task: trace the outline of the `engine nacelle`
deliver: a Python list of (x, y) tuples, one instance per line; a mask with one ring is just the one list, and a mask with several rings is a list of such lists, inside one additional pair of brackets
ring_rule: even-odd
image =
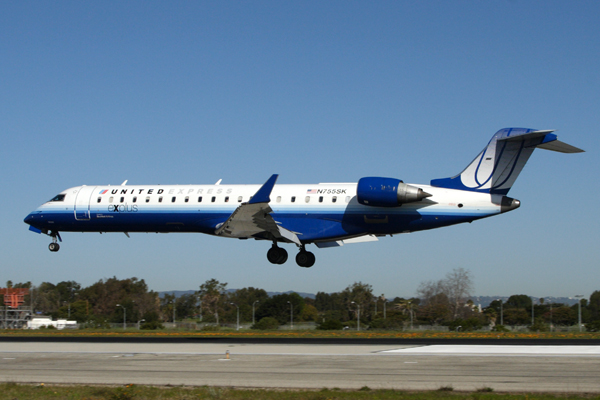
[(403, 183), (402, 181), (394, 178), (372, 177), (366, 177), (359, 180), (357, 188), (357, 199), (360, 204), (379, 207), (396, 207), (406, 203), (419, 201), (432, 195), (425, 192), (420, 188)]

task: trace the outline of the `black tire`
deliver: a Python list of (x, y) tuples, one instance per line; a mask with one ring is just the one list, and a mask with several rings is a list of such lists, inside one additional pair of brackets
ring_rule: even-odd
[(296, 263), (301, 267), (307, 267), (305, 266), (309, 263), (310, 259), (309, 253), (305, 251), (300, 251), (296, 256)]
[(307, 252), (309, 259), (306, 265), (305, 264), (305, 268), (309, 268), (313, 266), (315, 264), (316, 260), (316, 259), (315, 255), (311, 252)]
[(60, 245), (57, 243), (50, 243), (48, 247), (51, 252), (56, 252), (60, 249)]
[(277, 264), (283, 264), (287, 261), (288, 257), (288, 252), (284, 249), (282, 248), (278, 248), (279, 252), (279, 257), (277, 261)]
[(267, 258), (270, 263), (275, 264), (279, 264), (279, 260), (281, 256), (280, 252), (280, 248), (274, 246), (269, 249), (267, 253)]

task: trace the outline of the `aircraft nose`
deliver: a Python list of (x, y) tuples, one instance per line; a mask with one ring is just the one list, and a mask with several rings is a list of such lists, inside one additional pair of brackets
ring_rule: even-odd
[(32, 214), (29, 214), (24, 220), (25, 223), (31, 225), (32, 221), (33, 223), (34, 218)]
[(24, 220), (25, 223), (30, 225), (34, 225), (36, 222), (40, 221), (41, 216), (41, 212), (37, 211), (33, 211), (35, 212), (31, 212)]

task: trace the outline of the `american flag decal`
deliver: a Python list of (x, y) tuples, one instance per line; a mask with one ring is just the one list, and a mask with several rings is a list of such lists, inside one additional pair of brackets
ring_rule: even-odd
[(317, 189), (308, 189), (307, 192), (307, 194), (316, 194), (318, 193)]

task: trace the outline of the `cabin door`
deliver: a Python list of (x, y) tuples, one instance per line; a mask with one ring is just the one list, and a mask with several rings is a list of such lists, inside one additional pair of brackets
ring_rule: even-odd
[(75, 209), (74, 211), (76, 220), (90, 220), (90, 200), (92, 195), (96, 188), (95, 186), (83, 186), (79, 191), (76, 196), (75, 205)]

